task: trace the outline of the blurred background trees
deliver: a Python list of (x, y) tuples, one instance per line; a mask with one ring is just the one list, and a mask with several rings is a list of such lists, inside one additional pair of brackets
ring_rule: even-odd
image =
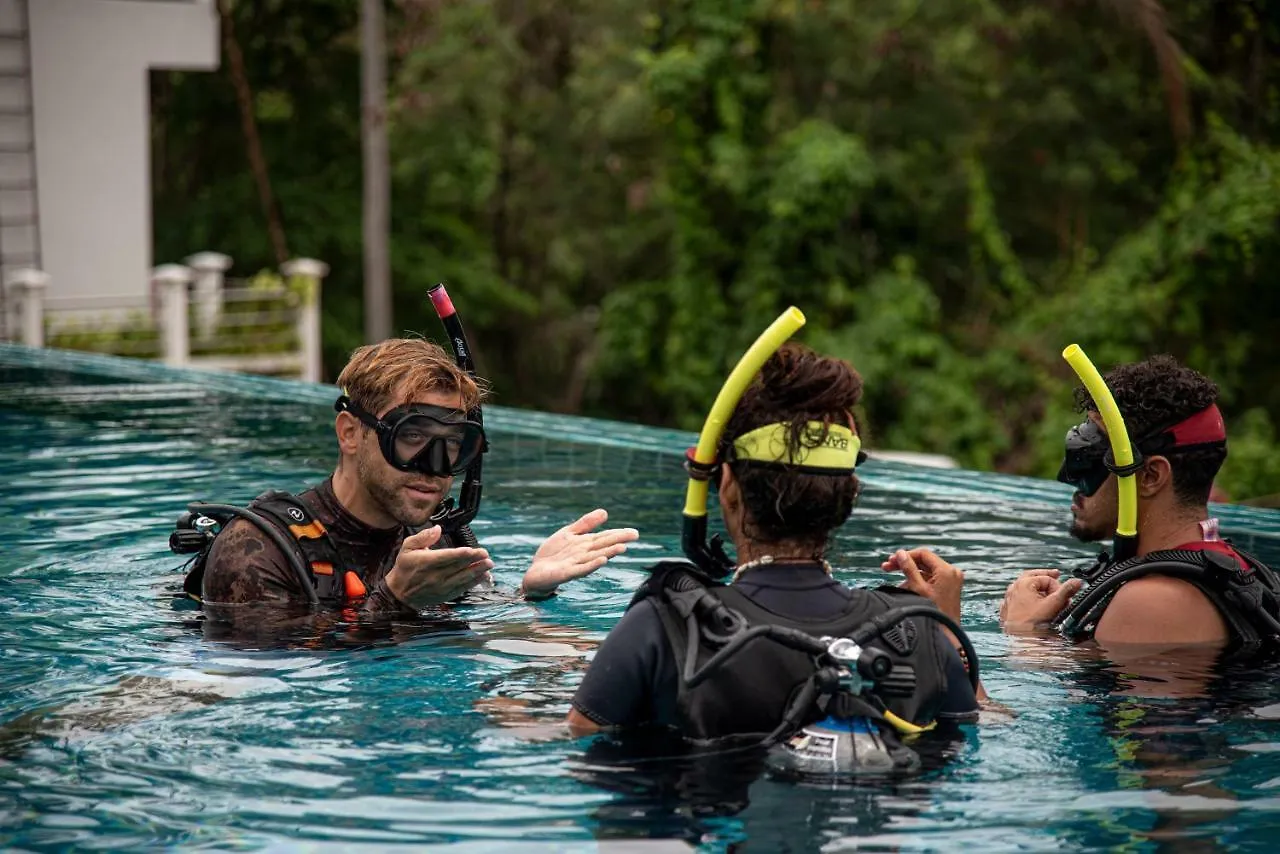
[[(789, 302), (807, 312), (806, 342), (850, 359), (866, 377), (871, 445), (950, 454), (968, 466), (1051, 476), (1071, 414), (1071, 376), (1058, 353), (1078, 341), (1102, 367), (1169, 351), (1219, 381), (1233, 442), (1222, 485), (1237, 500), (1280, 491), (1275, 425), (1280, 421), (1280, 293), (1271, 278), (1280, 265), (1280, 11), (1261, 0), (1043, 0), (1033, 3), (987, 0), (391, 0), (387, 9), (392, 187), (392, 270), (396, 329), (436, 333), (424, 291), (439, 279), (452, 283), (498, 403), (695, 428), (733, 358)], [(359, 0), (236, 0), (229, 5), (252, 89), (257, 126), (289, 249), (330, 262), (323, 327), (330, 372), (361, 339)], [(236, 91), (225, 65), (217, 75), (156, 73), (153, 79), (156, 257), (177, 257), (196, 244), (231, 252), (245, 273), (272, 264), (273, 251), (237, 111)]]

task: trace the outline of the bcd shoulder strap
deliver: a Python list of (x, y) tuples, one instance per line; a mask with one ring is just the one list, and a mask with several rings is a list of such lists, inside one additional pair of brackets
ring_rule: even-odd
[(1273, 571), (1253, 557), (1235, 550), (1249, 566), (1243, 568), (1232, 556), (1209, 550), (1176, 549), (1158, 551), (1091, 570), (1091, 584), (1075, 598), (1055, 621), (1067, 636), (1080, 640), (1091, 637), (1103, 613), (1120, 588), (1128, 582), (1151, 575), (1174, 577), (1194, 585), (1212, 602), (1229, 626), (1233, 637), (1233, 651), (1254, 651), (1265, 639), (1279, 636), (1275, 617), (1280, 616), (1279, 584)]
[(326, 528), (300, 497), (283, 491), (271, 490), (259, 496), (250, 504), (250, 508), (265, 515), (289, 533), (310, 573), (320, 601), (342, 602), (365, 595), (366, 591), (359, 577), (344, 567), (340, 556)]

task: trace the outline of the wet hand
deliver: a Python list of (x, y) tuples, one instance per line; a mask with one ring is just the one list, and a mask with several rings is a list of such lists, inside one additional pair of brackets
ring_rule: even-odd
[(603, 566), (610, 559), (625, 552), (627, 543), (637, 540), (640, 534), (633, 527), (596, 532), (595, 529), (607, 521), (608, 515), (604, 509), (596, 509), (560, 529), (545, 541), (535, 554), (532, 564), (525, 573), (520, 590), (527, 596), (537, 597), (550, 595), (561, 583), (588, 575)]
[(1015, 632), (1033, 630), (1051, 622), (1066, 606), (1070, 600), (1082, 587), (1082, 580), (1073, 578), (1063, 583), (1058, 580), (1060, 573), (1057, 569), (1033, 569), (1023, 572), (1007, 589), (1000, 610), (1000, 619), (1006, 631)]
[(898, 550), (881, 564), (883, 570), (901, 572), (906, 578), (901, 587), (931, 600), (944, 613), (958, 623), (961, 618), (960, 605), (964, 576), (963, 572), (927, 549), (919, 548), (911, 550)]
[(432, 526), (408, 537), (404, 540), (394, 566), (385, 579), (389, 590), (403, 604), (411, 608), (419, 609), (452, 601), (489, 576), (489, 571), (494, 565), (487, 551), (481, 548), (464, 548), (432, 549), (442, 535), (440, 526)]

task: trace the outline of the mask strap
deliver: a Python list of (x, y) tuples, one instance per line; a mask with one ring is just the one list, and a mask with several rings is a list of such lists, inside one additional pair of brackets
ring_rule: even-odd
[(1134, 458), (1131, 464), (1123, 466), (1117, 465), (1112, 450), (1108, 449), (1104, 457), (1104, 464), (1109, 471), (1121, 478), (1135, 474), (1143, 469), (1146, 460), (1140, 450), (1135, 447), (1132, 452)]

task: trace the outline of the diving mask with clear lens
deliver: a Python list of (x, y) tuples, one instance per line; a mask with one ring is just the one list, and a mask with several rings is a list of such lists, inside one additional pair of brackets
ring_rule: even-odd
[(421, 403), (413, 403), (390, 410), (379, 419), (343, 394), (335, 404), (336, 411), (348, 411), (363, 423), (376, 431), (383, 456), (397, 470), (423, 473), (429, 476), (444, 477), (463, 473), (485, 449), (486, 442), (483, 427), (458, 410)]

